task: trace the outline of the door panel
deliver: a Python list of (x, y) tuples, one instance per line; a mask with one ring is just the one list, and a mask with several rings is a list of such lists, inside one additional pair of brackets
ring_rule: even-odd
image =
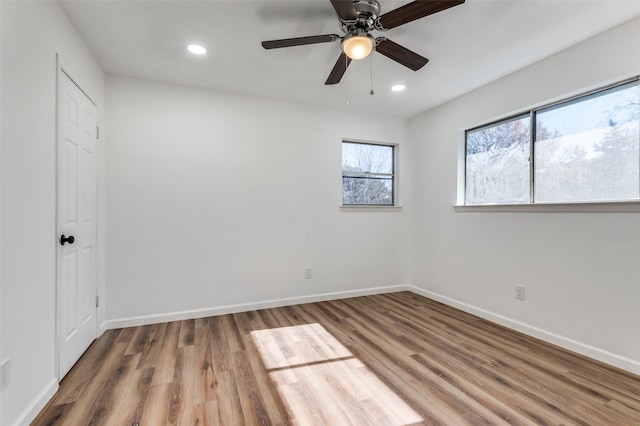
[(77, 192), (78, 192), (77, 170), (78, 166), (77, 154), (78, 148), (74, 140), (69, 139), (65, 139), (66, 149), (66, 158), (64, 158), (66, 170), (66, 195), (67, 200), (66, 217), (65, 225), (73, 225), (77, 224), (77, 218), (78, 208), (77, 204), (78, 196)]
[(58, 322), (59, 380), (64, 376), (96, 337), (96, 205), (96, 152), (97, 108), (61, 69), (58, 78), (58, 123), (59, 127), (58, 144), (58, 238), (74, 236), (73, 242), (67, 241), (64, 245), (58, 240)]

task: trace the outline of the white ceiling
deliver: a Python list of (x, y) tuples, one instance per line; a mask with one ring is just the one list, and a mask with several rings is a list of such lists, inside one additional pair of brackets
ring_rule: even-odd
[[(379, 54), (373, 53), (373, 60), (353, 61), (339, 85), (325, 87), (324, 82), (341, 52), (339, 42), (264, 51), (259, 42), (265, 40), (333, 33), (341, 34), (334, 10), (329, 0), (295, 0), (121, 1), (80, 0), (59, 2), (63, 9), (107, 73), (330, 107), (409, 118), (601, 32), (640, 15), (640, 0), (469, 0), (464, 4), (391, 30), (383, 35), (430, 59), (429, 63), (419, 71), (413, 72)], [(204, 57), (196, 57), (185, 50), (186, 45), (195, 42), (206, 46), (210, 52)], [(382, 13), (395, 9), (409, 1), (381, 0)], [(400, 93), (391, 92), (390, 87), (396, 83), (406, 84), (407, 90)], [(375, 96), (369, 95), (372, 65)]]

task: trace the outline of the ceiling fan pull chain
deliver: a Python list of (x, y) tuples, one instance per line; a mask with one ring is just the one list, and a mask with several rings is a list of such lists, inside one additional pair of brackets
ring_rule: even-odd
[[(349, 99), (349, 83), (350, 79), (349, 76), (347, 76), (346, 81), (346, 100), (345, 104), (348, 106), (350, 104)], [(349, 59), (345, 54), (345, 70), (347, 66), (348, 68), (349, 63)]]
[(373, 84), (373, 55), (370, 55), (370, 95), (374, 95)]

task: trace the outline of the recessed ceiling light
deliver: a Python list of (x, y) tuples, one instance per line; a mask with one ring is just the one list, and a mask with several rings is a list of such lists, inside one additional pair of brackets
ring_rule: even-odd
[(199, 55), (204, 55), (207, 51), (208, 50), (204, 47), (200, 45), (195, 44), (191, 44), (187, 46), (187, 49), (192, 53)]
[(399, 92), (405, 90), (405, 85), (401, 84), (397, 84), (393, 86), (392, 85), (391, 90), (395, 92)]

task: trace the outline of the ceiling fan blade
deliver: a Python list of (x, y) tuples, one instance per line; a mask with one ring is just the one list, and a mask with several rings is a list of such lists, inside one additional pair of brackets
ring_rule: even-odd
[(462, 4), (466, 0), (417, 0), (382, 15), (378, 19), (378, 25), (385, 29), (390, 29), (444, 10)]
[(388, 39), (382, 37), (375, 40), (377, 44), (375, 49), (376, 51), (401, 64), (415, 71), (416, 71), (423, 67), (428, 61), (428, 59)]
[(339, 18), (343, 20), (355, 20), (357, 17), (357, 12), (353, 4), (353, 0), (330, 0)]
[(351, 61), (351, 59), (347, 57), (345, 53), (343, 52), (338, 59), (324, 85), (331, 85), (339, 83), (342, 77), (346, 71)]
[(262, 43), (263, 48), (268, 49), (280, 48), (287, 47), (304, 45), (328, 42), (331, 42), (340, 39), (340, 36), (336, 34), (327, 34), (325, 35), (321, 35), (302, 37), (293, 38), (276, 40), (264, 41)]

